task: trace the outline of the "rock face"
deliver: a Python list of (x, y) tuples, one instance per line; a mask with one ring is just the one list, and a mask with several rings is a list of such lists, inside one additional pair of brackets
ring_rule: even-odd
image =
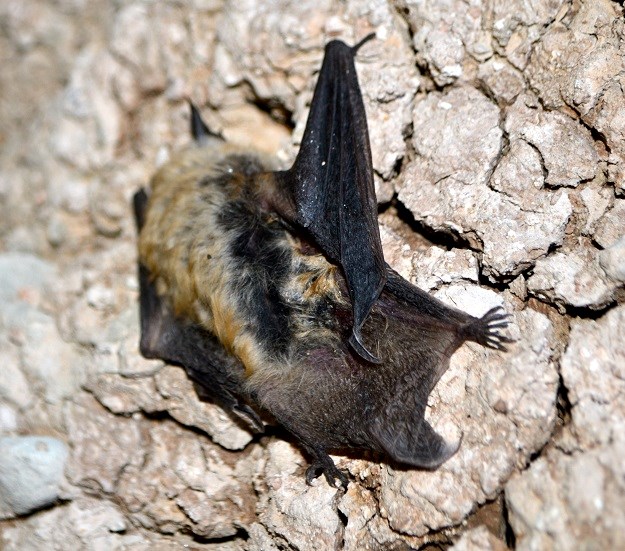
[[(0, 499), (0, 548), (179, 549), (269, 550), (450, 548), (457, 549), (625, 549), (624, 389), (625, 370), (625, 24), (622, 2), (610, 0), (433, 0), (261, 1), (205, 0), (124, 3), (29, 0), (0, 3), (0, 91)], [(329, 487), (322, 478), (309, 487), (302, 476), (308, 460), (286, 434), (255, 437), (215, 405), (200, 399), (181, 369), (139, 357), (135, 233), (129, 199), (171, 152), (189, 142), (186, 97), (198, 104), (210, 126), (232, 140), (276, 156), (284, 166), (292, 160), (302, 133), (324, 43), (335, 37), (354, 42), (371, 31), (378, 35), (357, 56), (357, 68), (368, 116), (385, 257), (402, 275), (442, 299), (476, 315), (500, 304), (513, 316), (509, 334), (517, 340), (506, 354), (468, 344), (460, 349), (431, 396), (426, 416), (449, 441), (463, 439), (459, 452), (435, 472), (410, 470), (359, 454), (333, 458), (351, 479), (346, 493)]]
[(10, 517), (14, 514), (23, 515), (54, 503), (60, 495), (60, 487), (63, 480), (63, 472), (68, 454), (67, 446), (62, 442), (54, 438), (46, 437), (26, 436), (22, 437), (6, 437), (0, 438), (0, 518)]

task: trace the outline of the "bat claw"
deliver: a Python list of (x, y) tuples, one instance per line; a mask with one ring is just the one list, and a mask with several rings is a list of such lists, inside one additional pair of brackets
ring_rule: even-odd
[(510, 337), (500, 334), (500, 330), (507, 328), (510, 323), (511, 316), (505, 312), (501, 306), (496, 306), (487, 311), (482, 317), (472, 322), (464, 329), (467, 340), (472, 340), (486, 347), (496, 350), (507, 351), (505, 344), (515, 342)]
[(370, 353), (361, 341), (360, 335), (354, 330), (349, 340), (349, 343), (353, 349), (360, 357), (369, 362), (375, 364), (382, 364), (381, 360), (377, 357)]
[(337, 468), (333, 461), (328, 457), (327, 461), (321, 460), (316, 460), (307, 468), (305, 477), (308, 485), (311, 486), (314, 480), (323, 473), (329, 485), (335, 488), (341, 488), (346, 490), (348, 485), (348, 480), (345, 474)]

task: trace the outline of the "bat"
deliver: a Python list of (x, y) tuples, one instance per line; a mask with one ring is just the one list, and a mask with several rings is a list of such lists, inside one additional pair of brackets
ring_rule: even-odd
[(348, 484), (346, 475), (338, 469), (327, 452), (352, 448), (377, 452), (410, 467), (434, 469), (456, 453), (460, 443), (448, 444), (424, 418), (428, 395), (448, 366), (451, 355), (465, 340), (503, 351), (510, 339), (500, 333), (508, 324), (508, 316), (498, 307), (477, 318), (449, 306), (406, 281), (385, 263), (380, 239), (366, 116), (354, 63), (356, 53), (372, 34), (353, 47), (335, 39), (327, 44), (300, 149), (290, 170), (277, 170), (259, 154), (230, 145), (203, 122), (197, 109), (191, 104), (192, 145), (175, 156), (153, 176), (149, 191), (141, 188), (133, 198), (139, 236), (140, 350), (143, 356), (181, 365), (204, 394), (260, 432), (264, 429), (259, 413), (267, 412), (296, 438), (312, 460), (305, 474), (308, 483), (323, 473), (332, 486)]

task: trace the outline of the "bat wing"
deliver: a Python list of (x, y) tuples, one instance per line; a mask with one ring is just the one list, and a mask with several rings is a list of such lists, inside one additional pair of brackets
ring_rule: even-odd
[[(159, 295), (147, 269), (140, 262), (139, 269), (141, 338), (140, 347), (142, 355), (147, 358), (156, 358), (184, 367), (189, 378), (201, 387), (202, 395), (209, 398), (249, 424), (254, 431), (259, 432), (264, 430), (263, 423), (253, 409), (240, 398), (244, 367), (234, 358), (228, 354), (216, 337), (199, 326), (176, 318)], [(145, 212), (148, 199), (147, 195), (142, 188), (134, 195), (134, 207), (137, 226), (139, 232), (145, 223)]]
[(509, 325), (509, 316), (504, 312), (502, 307), (495, 307), (486, 312), (481, 318), (476, 318), (462, 311), (447, 305), (431, 295), (408, 282), (400, 275), (387, 265), (387, 277), (386, 290), (398, 299), (411, 305), (418, 312), (431, 318), (454, 326), (462, 341), (471, 340), (491, 349), (506, 351), (506, 344), (515, 342), (510, 338), (500, 333)]
[(307, 123), (299, 153), (291, 169), (280, 174), (281, 188), (289, 197), (291, 212), (287, 212), (285, 218), (306, 229), (327, 257), (340, 264), (345, 275), (353, 310), (353, 325), (350, 344), (364, 359), (376, 363), (380, 361), (362, 345), (361, 328), (385, 284), (386, 272), (377, 220), (377, 206), (374, 188), (371, 155), (365, 111), (354, 65), (354, 58), (357, 48), (375, 35), (370, 35), (356, 46), (350, 47), (339, 41), (332, 41), (326, 46), (325, 55), (314, 94)]
[(414, 427), (407, 427), (396, 433), (386, 420), (381, 420), (373, 424), (370, 430), (372, 435), (378, 443), (391, 458), (400, 463), (414, 467), (430, 469), (435, 469), (454, 455), (459, 448), (460, 442), (453, 444), (446, 442), (432, 427), (423, 417)]
[(385, 406), (374, 418), (369, 428), (370, 433), (374, 441), (393, 459), (403, 464), (421, 468), (433, 469), (439, 466), (457, 452), (461, 442), (452, 444), (448, 443), (438, 434), (434, 430), (424, 417), (430, 384), (424, 384), (416, 388), (411, 385), (401, 385), (396, 388), (394, 399)]

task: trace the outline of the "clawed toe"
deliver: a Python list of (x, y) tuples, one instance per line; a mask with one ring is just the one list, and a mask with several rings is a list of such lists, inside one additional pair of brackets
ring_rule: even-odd
[(500, 331), (508, 327), (510, 323), (511, 316), (505, 312), (501, 306), (496, 306), (488, 311), (480, 318), (472, 323), (466, 330), (467, 338), (492, 349), (504, 351), (508, 350), (505, 344), (514, 342), (514, 340), (506, 336), (500, 334)]
[(310, 465), (306, 471), (306, 481), (308, 485), (312, 485), (313, 482), (322, 472), (330, 486), (337, 488), (341, 488), (346, 489), (348, 485), (348, 480), (345, 474), (336, 467), (332, 461), (331, 463), (316, 461)]

